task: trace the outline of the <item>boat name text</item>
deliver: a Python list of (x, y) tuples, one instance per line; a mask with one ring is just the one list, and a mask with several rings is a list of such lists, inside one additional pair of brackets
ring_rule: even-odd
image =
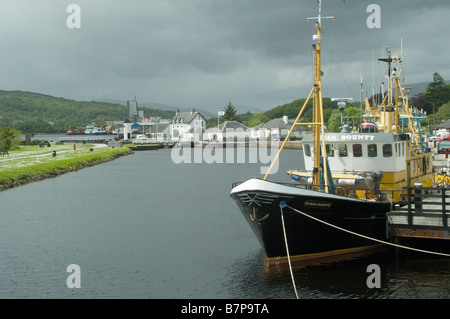
[[(326, 136), (325, 139), (327, 141), (348, 141), (353, 140), (353, 141), (357, 140), (362, 141), (373, 141), (375, 138), (375, 136), (373, 135), (350, 134), (346, 135), (342, 135), (338, 136), (336, 135)], [(340, 139), (337, 138), (340, 137)]]
[(325, 202), (317, 201), (307, 200), (304, 202), (304, 206), (307, 207), (321, 208), (325, 209), (329, 209), (332, 205), (332, 203), (330, 202)]

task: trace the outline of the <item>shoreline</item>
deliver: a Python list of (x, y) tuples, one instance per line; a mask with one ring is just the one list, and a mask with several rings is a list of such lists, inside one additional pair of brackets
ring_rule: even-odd
[(117, 148), (113, 149), (109, 148), (103, 151), (92, 153), (87, 153), (80, 156), (65, 159), (49, 163), (42, 163), (32, 164), (25, 167), (14, 167), (9, 170), (0, 171), (0, 174), (9, 176), (4, 177), (4, 180), (0, 181), (0, 192), (9, 189), (25, 185), (31, 183), (59, 176), (68, 173), (77, 171), (84, 168), (91, 167), (104, 163), (112, 161), (115, 159), (135, 153), (133, 150), (128, 148)]

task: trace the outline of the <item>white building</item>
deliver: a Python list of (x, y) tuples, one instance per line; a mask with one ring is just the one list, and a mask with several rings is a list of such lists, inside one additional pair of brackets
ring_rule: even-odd
[(166, 141), (170, 139), (170, 123), (156, 123), (151, 126), (146, 132), (150, 139), (158, 141)]
[(210, 128), (206, 130), (204, 136), (204, 140), (213, 141), (218, 141), (222, 142), (238, 140), (239, 141), (244, 141), (245, 139), (250, 137), (250, 133), (248, 131), (248, 127), (236, 121), (226, 121), (222, 123), (217, 127)]
[[(283, 116), (283, 118), (277, 118), (249, 129), (251, 138), (261, 140), (284, 140), (290, 130), (293, 123), (289, 121), (287, 116)], [(303, 137), (303, 132), (305, 131), (304, 127), (300, 126), (296, 126), (290, 138), (295, 138), (299, 139)]]
[(177, 110), (176, 114), (172, 119), (170, 126), (170, 134), (173, 141), (185, 142), (203, 140), (203, 132), (205, 131), (206, 127), (207, 120), (198, 112), (197, 113), (193, 107), (190, 112), (186, 113), (181, 113), (180, 110)]

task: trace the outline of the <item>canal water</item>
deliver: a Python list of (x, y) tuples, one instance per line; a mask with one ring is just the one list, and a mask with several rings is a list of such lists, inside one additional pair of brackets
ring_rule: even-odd
[[(295, 299), (289, 268), (266, 269), (262, 252), (258, 242), (229, 195), (232, 183), (260, 175), (261, 163), (222, 164), (218, 163), (174, 163), (171, 149), (141, 152), (76, 172), (0, 192), (0, 298), (108, 298), (193, 299)], [(445, 299), (450, 298), (450, 259), (419, 254), (396, 254), (392, 251), (384, 251), (368, 256), (326, 264), (293, 268), (293, 272), (299, 297), (303, 299), (357, 298), (404, 299), (422, 298)], [(287, 181), (286, 169), (302, 168), (301, 151), (287, 150), (283, 152), (278, 173), (273, 179)], [(368, 265), (377, 264), (381, 272), (381, 288), (367, 288)], [(80, 284), (80, 288), (68, 288), (68, 278), (71, 283)], [(78, 265), (78, 270), (67, 269), (69, 265)]]

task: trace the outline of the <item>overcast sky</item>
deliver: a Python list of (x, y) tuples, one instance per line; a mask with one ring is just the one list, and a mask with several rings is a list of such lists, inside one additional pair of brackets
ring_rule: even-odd
[[(161, 103), (185, 109), (195, 107), (214, 112), (223, 108), (230, 102), (238, 106), (247, 105), (265, 110), (308, 96), (312, 86), (311, 48), (314, 25), (305, 18), (317, 15), (317, 0), (38, 0), (1, 0), (0, 5), (0, 89), (29, 91), (72, 99), (89, 101), (103, 99), (127, 100), (136, 95), (139, 102)], [(371, 95), (373, 74), (378, 87), (386, 68), (377, 62), (372, 73), (372, 55), (376, 59), (382, 56), (384, 46), (388, 46), (392, 52), (400, 52), (402, 39), (405, 54), (403, 64), (406, 83), (431, 82), (433, 72), (437, 71), (446, 79), (450, 79), (450, 0), (323, 0), (323, 15), (334, 15), (337, 21), (323, 20), (323, 93), (325, 97), (351, 97), (360, 101), (360, 76), (364, 78), (364, 87)], [(365, 11), (370, 4), (379, 4), (381, 11), (381, 29), (369, 29), (366, 22), (370, 14)], [(68, 29), (66, 22), (70, 14), (65, 11), (72, 2), (81, 8), (81, 28)]]

